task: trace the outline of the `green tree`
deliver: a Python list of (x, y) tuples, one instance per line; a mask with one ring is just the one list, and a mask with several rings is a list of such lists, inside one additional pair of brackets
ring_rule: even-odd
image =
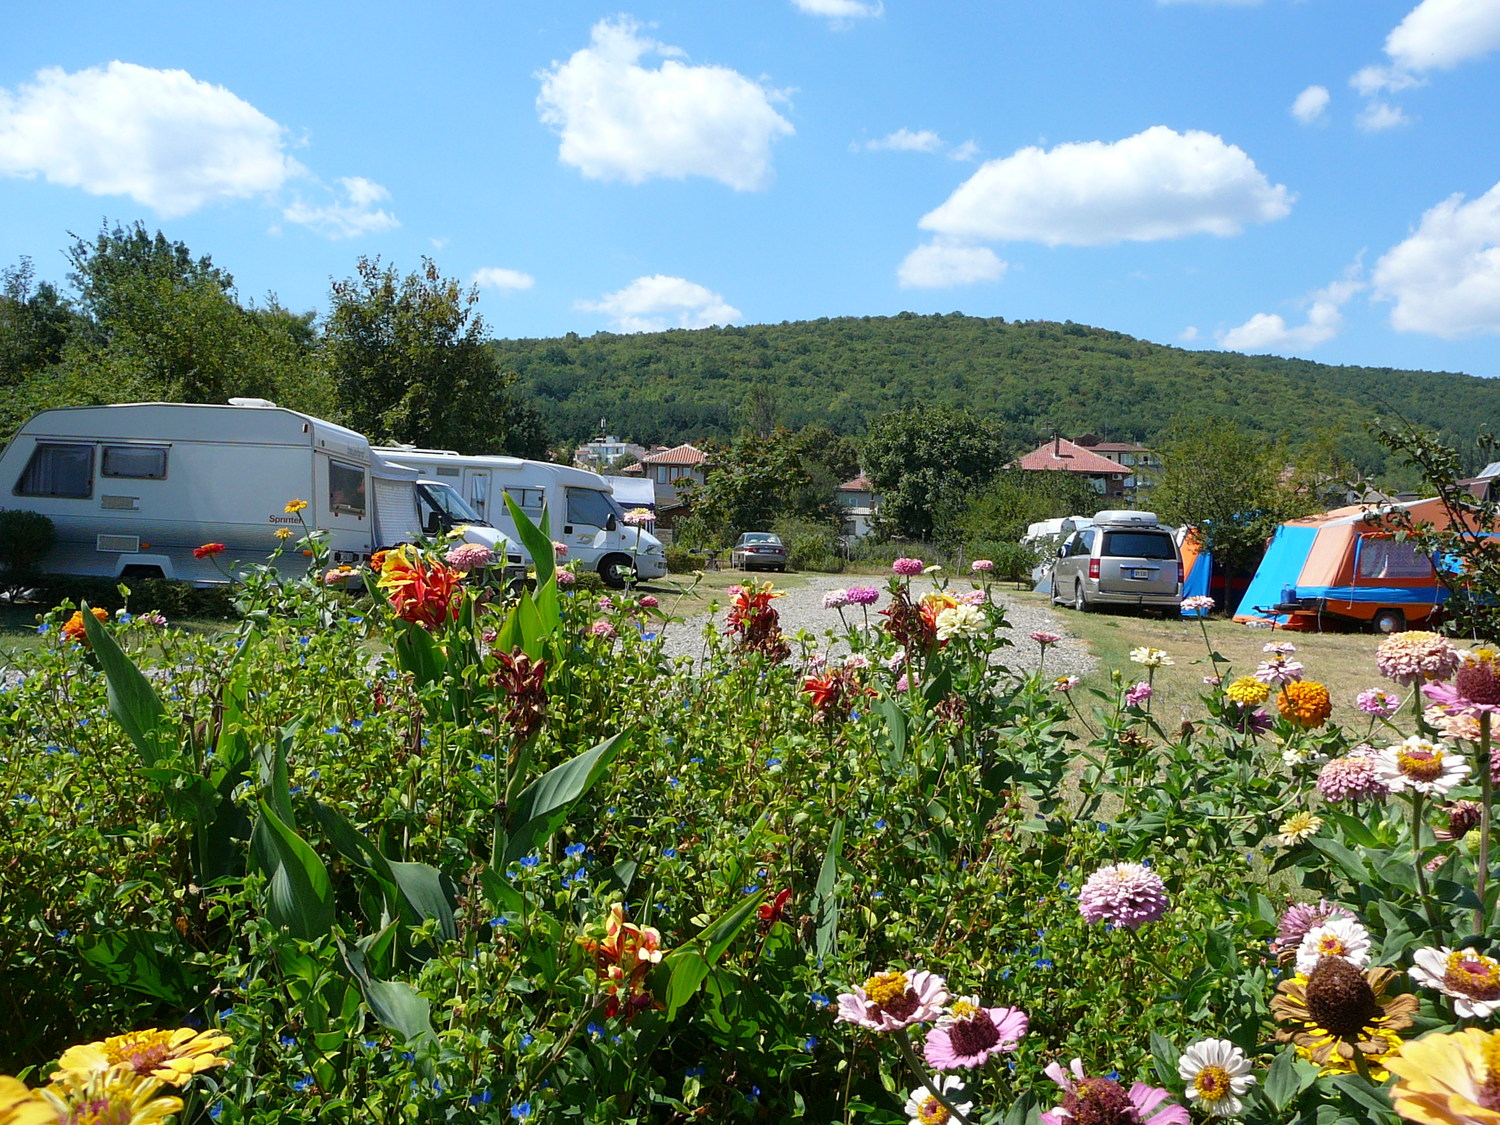
[(721, 542), (748, 530), (767, 530), (779, 519), (789, 517), (832, 525), (832, 492), (820, 495), (790, 435), (779, 430), (766, 439), (746, 432), (728, 448), (715, 448), (712, 454), (713, 469), (695, 499), (693, 513), (704, 530)]
[(992, 480), (1012, 452), (1000, 423), (958, 409), (918, 405), (884, 415), (872, 422), (863, 444), (863, 464), (871, 482), (882, 496), (881, 519), (893, 534), (922, 539), (952, 533), (974, 490)]
[(334, 387), (341, 413), (351, 426), (378, 441), (407, 443), (475, 454), (545, 451), (547, 443), (537, 413), (512, 397), (515, 376), (502, 374), (486, 341), (482, 319), (476, 310), (477, 288), (463, 289), (457, 281), (442, 277), (433, 261), (424, 258), (422, 270), (400, 277), (395, 267), (360, 257), (355, 277), (332, 283), (330, 312), (323, 330), (323, 362)]
[(1104, 499), (1080, 474), (1058, 471), (1039, 472), (1011, 469), (1002, 471), (974, 495), (957, 524), (965, 541), (1019, 541), (1030, 524), (1049, 519), (1077, 515), (1089, 516), (1107, 505)]
[(1284, 478), (1288, 459), (1282, 446), (1225, 418), (1196, 418), (1176, 420), (1156, 446), (1160, 463), (1150, 495), (1151, 506), (1167, 524), (1195, 526), (1200, 540), (1221, 564), (1233, 571), (1251, 567), (1263, 552), (1265, 542), (1281, 522), (1320, 510), (1324, 506), (1314, 495), (1296, 490)]
[(17, 266), (0, 271), (0, 387), (12, 387), (60, 362), (68, 336), (77, 323), (77, 317), (53, 283), (37, 281), (31, 259), (23, 257)]

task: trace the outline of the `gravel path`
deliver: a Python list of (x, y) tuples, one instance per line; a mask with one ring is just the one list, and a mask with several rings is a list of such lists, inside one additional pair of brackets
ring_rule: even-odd
[[(991, 589), (996, 602), (1005, 605), (1012, 647), (997, 650), (996, 661), (1017, 672), (1034, 672), (1040, 649), (1027, 634), (1043, 630), (1061, 634), (1065, 639), (1048, 650), (1045, 667), (1049, 675), (1087, 675), (1097, 664), (1081, 640), (1072, 634), (1065, 614), (1044, 607), (1012, 600), (1000, 584)], [(804, 630), (821, 640), (820, 649), (837, 655), (848, 650), (846, 644), (827, 635), (843, 631), (838, 611), (822, 607), (824, 593), (853, 585), (885, 586), (880, 576), (807, 574), (806, 584), (789, 589), (774, 603), (784, 632), (791, 637)], [(702, 632), (711, 615), (701, 613), (669, 629), (663, 643), (666, 656), (698, 656), (702, 650)], [(930, 581), (919, 579), (912, 584), (918, 596), (935, 588)], [(843, 611), (851, 624), (862, 619), (862, 609), (850, 606)], [(872, 624), (884, 621), (873, 611), (887, 603), (888, 597), (882, 592), (881, 602), (870, 613)], [(952, 583), (956, 592), (971, 589), (967, 579)], [(724, 610), (713, 616), (717, 629), (723, 630)]]

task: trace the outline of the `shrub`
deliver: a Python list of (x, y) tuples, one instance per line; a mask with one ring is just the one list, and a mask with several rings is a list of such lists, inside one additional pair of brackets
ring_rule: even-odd
[(90, 606), (113, 611), (128, 606), (135, 612), (155, 611), (172, 620), (188, 618), (233, 619), (239, 616), (233, 601), (233, 593), (228, 586), (196, 587), (187, 583), (167, 580), (134, 578), (123, 580), (106, 578), (51, 574), (38, 576), (32, 587), (35, 591), (34, 599), (39, 605), (50, 606), (70, 602), (76, 605), (86, 601)]
[(834, 573), (842, 572), (845, 564), (834, 529), (828, 525), (805, 520), (781, 519), (772, 528), (788, 548), (788, 566), (794, 569)]
[(53, 546), (56, 538), (55, 528), (51, 519), (43, 514), (26, 510), (8, 509), (0, 511), (0, 566), (8, 577), (33, 573), (41, 560)]
[(966, 559), (989, 558), (995, 565), (991, 576), (997, 580), (1021, 582), (1029, 580), (1031, 571), (1038, 561), (1037, 552), (1032, 548), (1013, 542), (980, 541), (966, 545), (964, 553)]
[(675, 574), (689, 573), (702, 568), (702, 556), (685, 547), (675, 545), (665, 548), (666, 560), (669, 572)]

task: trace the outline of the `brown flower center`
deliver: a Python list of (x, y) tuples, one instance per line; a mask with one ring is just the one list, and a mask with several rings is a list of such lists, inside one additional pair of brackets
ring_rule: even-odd
[(971, 1016), (956, 1020), (949, 1025), (949, 1039), (955, 1054), (961, 1057), (971, 1058), (996, 1046), (1000, 1040), (998, 1029), (987, 1013), (982, 1010)]
[(1384, 1013), (1364, 974), (1342, 958), (1324, 956), (1320, 958), (1310, 975), (1305, 989), (1306, 1005), (1310, 1017), (1316, 1025), (1345, 1040), (1355, 1040), (1363, 1037), (1367, 1026)]
[(865, 982), (865, 991), (872, 1006), (898, 1020), (906, 1020), (915, 1011), (919, 1003), (916, 993), (910, 988), (908, 978), (904, 972), (888, 972), (873, 976)]
[(1140, 1116), (1125, 1090), (1115, 1081), (1100, 1077), (1087, 1077), (1078, 1081), (1063, 1099), (1063, 1107), (1078, 1125), (1140, 1125)]
[(923, 1125), (946, 1125), (951, 1116), (949, 1110), (934, 1097), (930, 1096), (918, 1108), (917, 1119)]
[(1446, 987), (1472, 999), (1483, 1000), (1500, 999), (1500, 963), (1467, 950), (1457, 950), (1448, 956), (1444, 982)]
[(1495, 664), (1485, 658), (1461, 664), (1455, 676), (1455, 687), (1460, 697), (1474, 703), (1490, 705), (1500, 705), (1500, 679)]

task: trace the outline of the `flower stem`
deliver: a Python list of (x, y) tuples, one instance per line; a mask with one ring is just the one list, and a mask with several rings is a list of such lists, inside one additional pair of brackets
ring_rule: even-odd
[(1492, 776), (1491, 771), (1491, 714), (1487, 711), (1481, 711), (1478, 717), (1480, 729), (1478, 764), (1480, 773), (1481, 813), (1476, 880), (1476, 894), (1479, 901), (1474, 917), (1474, 933), (1484, 933), (1487, 912), (1486, 899), (1488, 877), (1491, 821)]
[(929, 1076), (926, 1068), (916, 1054), (904, 1027), (895, 1031), (893, 1036), (902, 1055), (914, 1076), (933, 1096), (942, 1105), (947, 1109), (953, 1120), (962, 1125), (968, 1125), (968, 1119), (957, 1108), (938, 1088)]
[[(1418, 893), (1428, 920), (1434, 944), (1442, 945), (1441, 923), (1437, 915), (1436, 906), (1428, 889), (1424, 864), (1421, 837), (1423, 823), (1421, 815), (1423, 796), (1421, 792), (1417, 791), (1412, 794), (1412, 817), (1413, 861)], [(1360, 1053), (1356, 1050), (1356, 1056)]]

